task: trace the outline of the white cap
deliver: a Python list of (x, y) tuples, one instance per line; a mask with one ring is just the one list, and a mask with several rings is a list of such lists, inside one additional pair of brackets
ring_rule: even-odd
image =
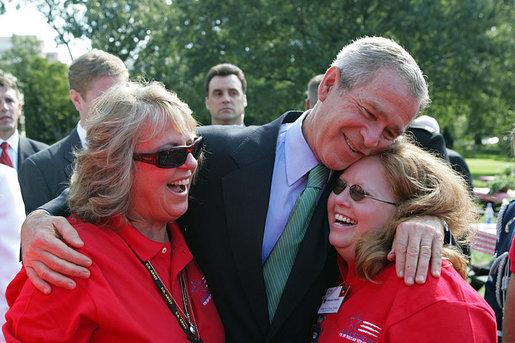
[(421, 115), (423, 116), (418, 117), (410, 124), (410, 128), (423, 129), (429, 132), (433, 133), (435, 132), (439, 134), (440, 132), (440, 128), (438, 123), (437, 120), (432, 117), (425, 115)]

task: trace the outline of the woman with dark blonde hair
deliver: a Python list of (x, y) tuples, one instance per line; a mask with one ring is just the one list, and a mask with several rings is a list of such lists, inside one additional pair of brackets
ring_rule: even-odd
[[(333, 190), (328, 200), (328, 216), (330, 228), (330, 242), (337, 250), (342, 282), (327, 292), (319, 312), (321, 316), (313, 339), (318, 342), (337, 342), (355, 341), (368, 342), (433, 342), (437, 341), (454, 342), (496, 342), (495, 318), (490, 307), (464, 279), (467, 265), (466, 257), (455, 247), (447, 246), (443, 248), (442, 274), (440, 278), (429, 278), (424, 285), (407, 286), (396, 276), (395, 267), (387, 258), (396, 228), (408, 219), (417, 216), (435, 216), (441, 218), (452, 231), (452, 236), (461, 241), (466, 240), (472, 226), (477, 220), (476, 209), (462, 177), (456, 173), (444, 162), (403, 139), (398, 139), (395, 143), (376, 155), (365, 157), (347, 168), (334, 183)], [(429, 253), (431, 247), (421, 246), (421, 250)]]
[(68, 219), (85, 244), (79, 251), (92, 259), (90, 279), (76, 279), (77, 290), (54, 289), (50, 295), (41, 294), (27, 278), (24, 268), (8, 287), (7, 299), (11, 307), (6, 316), (7, 322), (3, 329), (7, 341), (46, 342), (188, 342), (224, 342), (224, 331), (203, 274), (195, 262), (183, 237), (182, 231), (175, 221), (187, 210), (190, 185), (201, 153), (202, 139), (195, 134), (197, 124), (188, 106), (158, 83), (147, 84), (130, 83), (110, 89), (103, 95), (93, 109), (87, 124), (88, 147), (78, 154), (74, 173), (71, 179), (68, 201), (72, 215)]

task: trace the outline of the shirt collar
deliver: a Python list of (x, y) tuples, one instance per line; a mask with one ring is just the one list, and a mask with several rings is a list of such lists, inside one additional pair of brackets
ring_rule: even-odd
[[(15, 130), (15, 132), (6, 140), (5, 140), (13, 150), (15, 153), (16, 155), (19, 149), (19, 134), (17, 130)], [(0, 143), (4, 142), (4, 140), (3, 139)]]
[(127, 243), (142, 260), (146, 261), (150, 259), (155, 255), (161, 251), (167, 244), (153, 241), (147, 238), (132, 225), (132, 223), (121, 216), (115, 216), (112, 220), (112, 225), (115, 230)]
[(81, 142), (82, 147), (85, 148), (87, 147), (86, 132), (85, 128), (83, 127), (82, 126), (80, 120), (77, 125), (77, 131), (79, 138)]
[(301, 178), (319, 163), (307, 142), (302, 132), (302, 123), (309, 111), (306, 111), (287, 129), (285, 139), (285, 146), (286, 174), (288, 185), (291, 185)]
[[(171, 243), (162, 243), (150, 240), (146, 237), (128, 220), (122, 220), (122, 216), (116, 216), (113, 220), (113, 225), (117, 231), (144, 262), (151, 259), (162, 252), (163, 248), (171, 249), (171, 258), (176, 261), (173, 265), (176, 274), (183, 269), (193, 258), (182, 233), (177, 223), (173, 222), (169, 223), (168, 226), (171, 236)], [(181, 257), (177, 259), (174, 257), (180, 257)]]

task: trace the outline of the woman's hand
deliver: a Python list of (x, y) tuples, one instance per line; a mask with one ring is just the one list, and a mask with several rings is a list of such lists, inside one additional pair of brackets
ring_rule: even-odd
[(441, 270), (442, 247), (443, 241), (443, 225), (440, 219), (436, 217), (425, 216), (411, 219), (400, 224), (397, 229), (391, 252), (389, 253), (388, 258), (391, 262), (395, 259), (397, 275), (402, 278), (403, 276), (406, 285), (413, 285), (415, 282), (421, 284), (425, 283), (430, 261), (431, 263), (431, 274), (435, 277), (439, 277)]
[(29, 278), (37, 289), (46, 294), (50, 293), (53, 285), (73, 290), (77, 285), (70, 277), (88, 278), (90, 273), (87, 267), (91, 266), (92, 261), (87, 257), (77, 252), (72, 248), (81, 248), (84, 244), (76, 231), (65, 218), (52, 216), (41, 210), (37, 210), (28, 215), (22, 226), (21, 233), (22, 259)]

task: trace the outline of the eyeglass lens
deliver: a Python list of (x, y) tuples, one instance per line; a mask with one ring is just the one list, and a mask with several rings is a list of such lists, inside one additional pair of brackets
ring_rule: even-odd
[[(349, 192), (352, 200), (358, 202), (362, 200), (366, 197), (385, 203), (389, 204), (396, 205), (396, 203), (385, 200), (380, 199), (370, 195), (363, 189), (361, 185), (355, 184), (349, 187)], [(337, 195), (344, 191), (347, 186), (347, 182), (340, 179), (338, 179), (335, 184), (333, 188), (333, 192)]]
[(158, 152), (158, 166), (161, 167), (173, 168), (184, 164), (185, 163), (189, 153), (192, 153), (193, 157), (197, 160), (200, 155), (202, 144), (202, 138), (197, 138), (193, 144), (189, 146), (181, 147), (175, 147), (165, 150)]

